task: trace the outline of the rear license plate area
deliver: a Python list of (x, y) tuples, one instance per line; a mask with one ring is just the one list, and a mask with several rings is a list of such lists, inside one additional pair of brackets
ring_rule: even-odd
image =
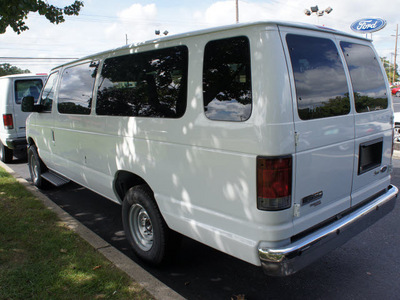
[(360, 144), (359, 149), (359, 157), (358, 172), (358, 176), (380, 166), (382, 161), (383, 138), (379, 139)]

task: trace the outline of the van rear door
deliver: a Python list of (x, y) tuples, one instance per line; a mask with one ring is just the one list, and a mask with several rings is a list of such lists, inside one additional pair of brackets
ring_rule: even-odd
[(30, 78), (15, 78), (13, 86), (14, 92), (14, 112), (14, 127), (16, 131), (17, 137), (26, 137), (26, 119), (30, 113), (24, 112), (21, 111), (21, 107), (22, 98), (28, 96), (33, 96), (36, 102), (38, 101), (41, 90), (43, 86), (43, 82), (45, 78), (35, 77)]
[(345, 60), (350, 74), (355, 106), (355, 150), (353, 182), (352, 193), (352, 205), (355, 205), (371, 197), (387, 188), (390, 183), (390, 179), (393, 123), (392, 122), (393, 112), (391, 106), (391, 95), (386, 83), (383, 69), (379, 61), (379, 56), (377, 55), (369, 41), (362, 41), (343, 38), (340, 42), (340, 46), (344, 54)]
[(292, 82), (292, 91), (296, 140), (296, 146), (294, 178), (294, 212), (295, 216), (293, 221), (296, 234), (332, 217), (350, 207), (353, 176), (354, 154), (355, 145), (354, 138), (355, 131), (353, 107), (342, 55), (339, 49), (334, 35), (325, 32), (313, 31), (290, 28), (291, 29), (280, 28), (282, 40), (286, 53), (290, 77)]

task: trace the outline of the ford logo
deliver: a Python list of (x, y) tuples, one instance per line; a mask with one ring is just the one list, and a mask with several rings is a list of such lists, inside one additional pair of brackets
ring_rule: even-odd
[(366, 19), (362, 19), (355, 21), (357, 22), (352, 23), (350, 27), (353, 31), (361, 33), (370, 33), (378, 31), (382, 29), (386, 26), (386, 20), (385, 20), (378, 18), (364, 18)]

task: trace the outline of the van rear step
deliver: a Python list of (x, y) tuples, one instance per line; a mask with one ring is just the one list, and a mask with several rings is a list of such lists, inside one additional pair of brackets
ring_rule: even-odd
[(41, 175), (41, 177), (57, 187), (61, 186), (68, 183), (71, 180), (69, 180), (61, 175), (55, 173), (51, 171), (47, 171)]

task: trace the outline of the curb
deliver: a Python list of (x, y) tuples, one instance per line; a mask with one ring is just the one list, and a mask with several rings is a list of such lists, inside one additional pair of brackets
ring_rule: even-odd
[(0, 166), (4, 169), (29, 191), (43, 202), (46, 207), (57, 214), (60, 219), (65, 225), (67, 227), (79, 235), (118, 268), (127, 274), (130, 278), (138, 283), (150, 293), (154, 298), (166, 300), (185, 299), (185, 298), (154, 277), (124, 254), (97, 235), (58, 206), (42, 193), (8, 166), (0, 161)]

